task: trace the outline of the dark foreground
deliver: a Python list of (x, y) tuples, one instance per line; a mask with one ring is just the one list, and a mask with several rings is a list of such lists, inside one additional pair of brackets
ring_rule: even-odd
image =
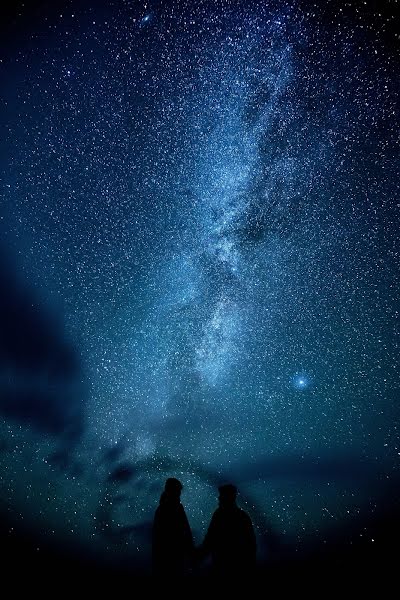
[[(252, 581), (244, 582), (246, 586), (256, 588), (261, 585), (265, 592), (269, 590), (313, 590), (325, 594), (335, 589), (362, 591), (371, 591), (372, 587), (382, 592), (398, 582), (399, 570), (400, 520), (398, 511), (391, 511), (369, 524), (367, 530), (363, 528), (350, 537), (339, 531), (327, 543), (305, 550), (301, 556), (295, 553), (278, 554), (267, 563), (259, 565)], [(156, 582), (146, 570), (125, 564), (111, 567), (92, 560), (85, 556), (78, 556), (70, 550), (50, 545), (16, 529), (10, 534), (10, 526), (3, 520), (0, 525), (3, 586), (10, 584), (24, 587), (62, 592), (64, 587), (80, 589), (89, 585), (92, 592), (103, 592), (111, 587), (124, 589), (128, 585), (132, 590), (144, 586), (150, 588), (168, 586), (166, 582)], [(206, 569), (178, 582), (173, 582), (174, 587), (191, 588), (195, 592), (204, 586), (222, 585), (227, 588), (232, 581), (215, 582)]]

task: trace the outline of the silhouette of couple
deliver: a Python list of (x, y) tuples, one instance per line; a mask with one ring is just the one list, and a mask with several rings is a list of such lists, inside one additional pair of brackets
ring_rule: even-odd
[(209, 527), (203, 542), (198, 548), (194, 547), (191, 529), (183, 506), (180, 501), (183, 486), (177, 478), (168, 478), (156, 510), (153, 525), (152, 553), (154, 574), (163, 577), (178, 577), (189, 573), (194, 566), (201, 564), (207, 557), (211, 557), (211, 572), (214, 576), (231, 579), (251, 575), (256, 563), (256, 538), (251, 520), (247, 513), (236, 504), (237, 488), (231, 484), (219, 486), (219, 505), (213, 514)]

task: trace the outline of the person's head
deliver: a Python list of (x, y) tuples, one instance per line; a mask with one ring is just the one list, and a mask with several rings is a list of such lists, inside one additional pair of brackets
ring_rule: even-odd
[(164, 489), (164, 494), (171, 498), (175, 498), (179, 499), (182, 491), (183, 487), (182, 483), (177, 479), (175, 478), (168, 478), (166, 481)]
[(219, 504), (222, 506), (231, 506), (235, 505), (236, 501), (237, 494), (238, 492), (236, 487), (232, 484), (226, 484), (218, 487), (219, 493)]

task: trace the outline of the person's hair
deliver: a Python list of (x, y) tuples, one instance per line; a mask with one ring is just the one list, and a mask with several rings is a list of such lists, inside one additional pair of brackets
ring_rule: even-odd
[(226, 484), (218, 487), (220, 497), (230, 499), (235, 499), (237, 495), (238, 491), (236, 486), (232, 484)]
[(177, 493), (182, 491), (183, 486), (181, 482), (178, 479), (174, 478), (169, 478), (166, 480), (165, 487), (165, 492), (170, 493)]

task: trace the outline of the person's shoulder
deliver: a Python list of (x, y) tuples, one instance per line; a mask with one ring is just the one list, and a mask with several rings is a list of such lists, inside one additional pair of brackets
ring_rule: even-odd
[(238, 506), (238, 510), (241, 518), (245, 521), (250, 521), (251, 523), (251, 519), (249, 515), (243, 508), (239, 507)]
[(224, 512), (222, 508), (221, 510), (221, 507), (217, 507), (212, 514), (212, 520), (218, 519), (219, 517), (223, 516)]

